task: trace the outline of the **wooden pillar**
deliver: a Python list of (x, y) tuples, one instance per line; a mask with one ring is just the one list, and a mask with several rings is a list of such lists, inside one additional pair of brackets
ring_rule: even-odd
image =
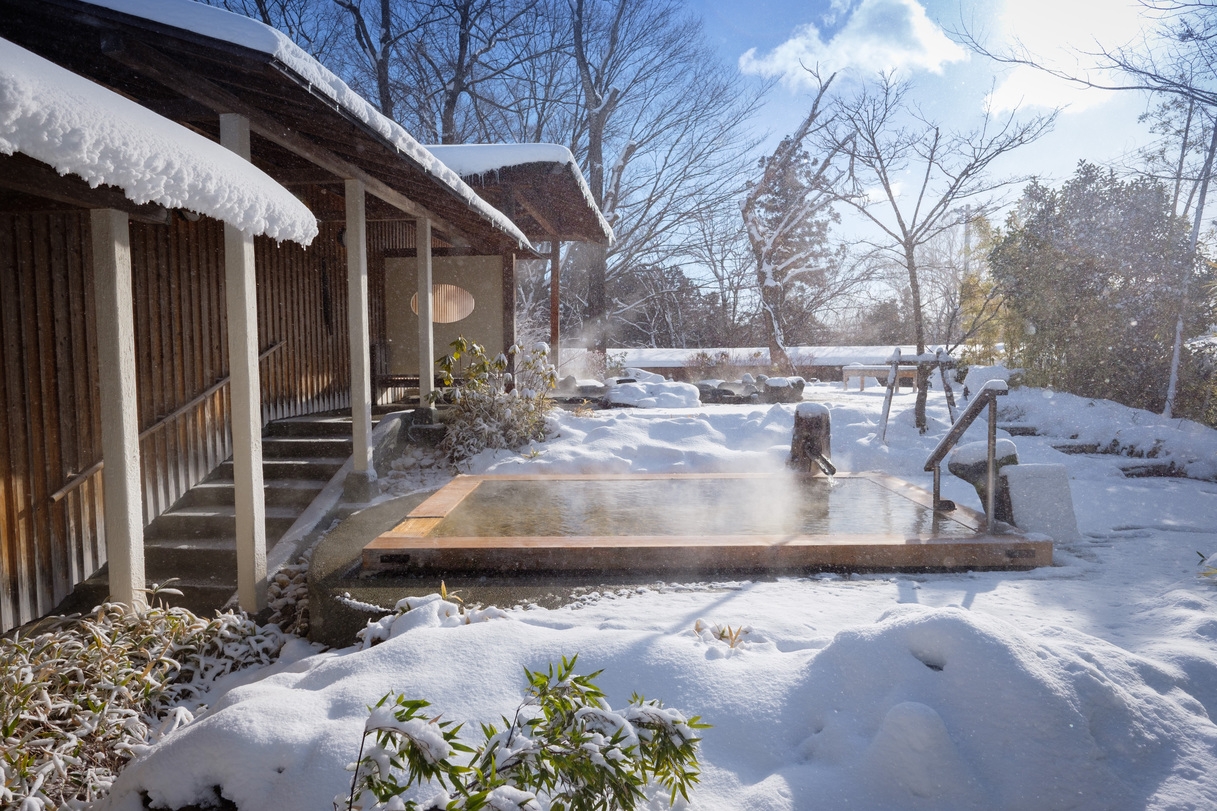
[(418, 341), (420, 405), (427, 406), (429, 396), (434, 390), (434, 371), (435, 349), (434, 343), (431, 239), (431, 222), (425, 218), (420, 218), (416, 222), (418, 319), (419, 329)]
[(505, 351), (516, 343), (516, 295), (515, 272), (515, 253), (503, 254), (502, 261), (502, 289), (503, 311), (503, 326), (502, 330), (503, 346)]
[(104, 462), (104, 523), (109, 572), (110, 599), (136, 607), (146, 606), (142, 506), (134, 325), (132, 296), (130, 234), (127, 214), (113, 209), (96, 209), (91, 212), (91, 225), (101, 404), (102, 448)]
[[(256, 287), (253, 237), (226, 223), (224, 229), (226, 298), (231, 385), (230, 393), (235, 497), (238, 591), (239, 606), (246, 611), (254, 614), (264, 608), (267, 600), (265, 514), (261, 432), (260, 381), (258, 365)], [(222, 114), (220, 118), (221, 144), (247, 160), (250, 156), (249, 120), (237, 114)]]
[(550, 360), (555, 368), (560, 368), (560, 256), (561, 242), (555, 237), (551, 237), (550, 263), (551, 267), (550, 302), (550, 341), (551, 355)]
[(345, 183), (346, 217), (346, 242), (349, 310), (348, 317), (351, 360), (351, 383), (350, 394), (353, 435), (353, 474), (368, 483), (376, 478), (372, 463), (371, 430), (371, 383), (369, 299), (368, 288), (365, 189), (362, 180), (348, 179)]

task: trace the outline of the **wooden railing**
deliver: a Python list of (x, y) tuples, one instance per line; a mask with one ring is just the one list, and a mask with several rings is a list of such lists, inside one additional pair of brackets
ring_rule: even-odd
[[(230, 382), (230, 376), (225, 376), (186, 403), (161, 418), (155, 423), (142, 431), (137, 437), (141, 442), (175, 420), (195, 409)], [(58, 502), (98, 472), (104, 468), (104, 459), (100, 459), (93, 464), (69, 478), (65, 484), (49, 496), (52, 503)], [(258, 355), (259, 362), (265, 359), (282, 347), (284, 343), (279, 341)]]
[(1008, 393), (1007, 383), (993, 379), (984, 385), (933, 451), (925, 463), (924, 470), (933, 473), (933, 499), (934, 509), (953, 508), (954, 505), (940, 500), (941, 472), (940, 466), (942, 461), (984, 409), (988, 407), (987, 487), (986, 498), (987, 531), (993, 533), (995, 526), (996, 457), (997, 397)]

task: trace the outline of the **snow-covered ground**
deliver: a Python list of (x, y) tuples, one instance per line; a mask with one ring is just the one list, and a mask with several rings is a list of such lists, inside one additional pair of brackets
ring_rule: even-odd
[[(1007, 414), (1056, 436), (1013, 437), (1022, 461), (1065, 464), (1082, 540), (1056, 546), (1054, 567), (1031, 571), (922, 575), (817, 576), (752, 582), (656, 583), (647, 588), (592, 593), (558, 610), (509, 605), (504, 616), (464, 625), (451, 605), (435, 600), (397, 619), (390, 639), (372, 648), (321, 652), (295, 642), (277, 665), (229, 684), (197, 720), (167, 737), (121, 775), (105, 808), (138, 809), (140, 792), (170, 808), (222, 794), (243, 809), (324, 808), (347, 789), (369, 706), (390, 690), (428, 699), (449, 721), (490, 722), (513, 712), (524, 690), (523, 672), (577, 653), (581, 672), (605, 670), (599, 681), (616, 707), (637, 691), (713, 723), (701, 745), (702, 778), (688, 806), (703, 809), (1208, 809), (1217, 804), (1217, 585), (1201, 576), (1201, 556), (1217, 552), (1217, 482), (1191, 479), (1125, 479), (1111, 457), (1067, 456), (1050, 447), (1060, 437), (1140, 448), (1207, 477), (1217, 463), (1217, 432), (1104, 403), (1038, 390), (1015, 390), (1001, 404)], [(556, 436), (527, 454), (488, 454), (473, 460), (477, 472), (778, 470), (788, 454), (795, 405), (606, 411), (589, 416), (559, 415)], [(886, 470), (929, 488), (922, 464), (948, 423), (941, 394), (931, 394), (932, 431), (920, 437), (913, 426), (911, 393), (897, 397), (886, 446), (876, 438), (883, 391), (848, 392), (823, 384), (808, 387), (804, 399), (825, 403), (831, 411), (833, 460), (841, 471)], [(944, 496), (980, 509), (971, 487), (944, 474)], [(734, 648), (703, 629), (711, 625), (747, 628)]]

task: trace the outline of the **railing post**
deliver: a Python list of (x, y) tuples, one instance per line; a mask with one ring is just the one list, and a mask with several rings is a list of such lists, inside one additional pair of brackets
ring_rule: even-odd
[(988, 411), (987, 484), (986, 501), (987, 531), (992, 534), (995, 528), (996, 456), (997, 403), (996, 397), (990, 394)]

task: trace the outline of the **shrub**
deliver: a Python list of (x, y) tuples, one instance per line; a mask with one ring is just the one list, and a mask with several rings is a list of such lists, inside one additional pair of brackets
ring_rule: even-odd
[[(451, 402), (451, 409), (446, 417), (447, 431), (441, 446), (453, 461), (458, 463), (488, 448), (515, 450), (546, 437), (546, 417), (553, 404), (545, 393), (556, 386), (556, 372), (548, 360), (548, 345), (539, 342), (530, 352), (513, 345), (506, 355), (488, 358), (483, 347), (460, 337), (450, 345), (452, 351), (438, 361), (444, 385), (452, 388), (432, 394), (433, 402), (443, 399)], [(509, 371), (508, 355), (514, 356), (514, 372)], [(464, 378), (460, 385), (454, 385), (458, 376)]]
[[(425, 714), (429, 702), (387, 694), (371, 709), (349, 796), (335, 798), (335, 808), (404, 811), (441, 807), (449, 811), (514, 810), (590, 811), (594, 809), (634, 809), (647, 798), (644, 789), (655, 783), (665, 789), (670, 806), (678, 794), (687, 800), (689, 788), (698, 781), (697, 731), (710, 726), (635, 694), (624, 711), (613, 711), (594, 682), (599, 672), (584, 676), (574, 675), (575, 656), (556, 667), (551, 664), (547, 671), (525, 671), (529, 687), (512, 721), (503, 718), (504, 729), (483, 724), (484, 742), (475, 750), (457, 740), (461, 727)], [(440, 790), (441, 797), (425, 806), (403, 796), (414, 786)], [(457, 754), (470, 755), (467, 766), (452, 761)]]
[(274, 625), (261, 628), (243, 614), (225, 613), (207, 621), (184, 609), (159, 606), (136, 611), (119, 603), (105, 603), (86, 616), (65, 618), (58, 627), (41, 635), (0, 639), (0, 765), (4, 776), (0, 805), (37, 811), (81, 804), (104, 796), (124, 764), (150, 743), (193, 719), (187, 703), (199, 710), (204, 692), (217, 678), (249, 665), (270, 664), (286, 640)]

